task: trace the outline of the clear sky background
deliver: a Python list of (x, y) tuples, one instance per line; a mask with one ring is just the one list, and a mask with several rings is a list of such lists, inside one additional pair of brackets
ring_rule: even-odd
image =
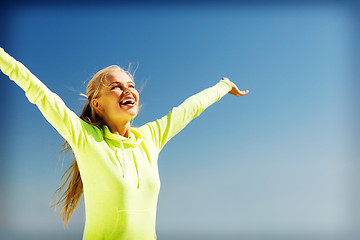
[[(336, 237), (342, 238), (357, 232), (358, 195), (354, 194), (359, 186), (354, 176), (358, 157), (355, 152), (354, 119), (358, 103), (354, 96), (356, 28), (357, 24), (352, 7), (346, 4), (297, 4), (293, 5), (262, 3), (250, 5), (229, 3), (173, 4), (139, 2), (135, 4), (94, 3), (90, 4), (21, 4), (7, 7), (0, 44), (7, 52), (25, 65), (75, 112), (79, 114), (85, 103), (79, 93), (85, 93), (86, 83), (96, 71), (114, 63), (126, 68), (131, 64), (133, 70), (137, 69), (135, 79), (143, 106), (133, 125), (138, 126), (161, 117), (188, 97), (215, 84), (224, 76), (229, 78), (243, 90), (249, 89), (250, 93), (243, 97), (227, 96), (210, 107), (167, 144), (159, 156), (161, 185), (157, 216), (157, 231), (159, 239), (223, 239), (238, 239), (245, 236), (257, 236), (263, 239), (276, 236), (288, 238), (301, 236)], [(83, 203), (79, 205), (70, 221), (69, 228), (64, 231), (61, 219), (48, 205), (72, 156), (65, 157), (63, 165), (58, 159), (63, 139), (46, 121), (35, 106), (29, 103), (20, 88), (5, 76), (1, 75), (2, 100), (1, 175), (0, 239), (7, 239), (81, 239), (85, 220)]]

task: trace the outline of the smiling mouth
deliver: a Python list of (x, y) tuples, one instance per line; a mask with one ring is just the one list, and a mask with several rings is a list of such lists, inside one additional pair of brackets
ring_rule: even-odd
[(129, 106), (134, 106), (135, 104), (135, 100), (133, 99), (127, 99), (123, 100), (121, 103), (120, 101), (120, 105)]

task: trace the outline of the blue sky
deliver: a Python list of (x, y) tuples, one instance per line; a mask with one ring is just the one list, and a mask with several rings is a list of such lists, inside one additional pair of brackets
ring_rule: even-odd
[[(16, 8), (9, 8), (5, 42), (0, 44), (6, 51), (24, 64), (53, 91), (61, 97), (70, 109), (79, 114), (84, 103), (79, 94), (85, 92), (86, 83), (97, 70), (113, 64), (136, 69), (135, 80), (138, 88), (142, 89), (140, 97), (143, 107), (133, 125), (138, 126), (161, 117), (188, 97), (214, 84), (226, 75), (242, 89), (250, 89), (248, 96), (238, 98), (228, 95), (208, 109), (166, 145), (159, 159), (161, 183), (157, 220), (157, 234), (164, 239), (180, 234), (205, 237), (209, 234), (231, 237), (258, 234), (268, 235), (297, 234), (343, 235), (353, 229), (353, 202), (351, 173), (354, 158), (352, 122), (355, 97), (351, 95), (353, 86), (354, 36), (355, 20), (347, 6), (331, 4), (303, 5), (228, 5), (224, 4), (200, 5), (154, 5), (141, 3), (137, 5), (21, 5)], [(69, 230), (63, 231), (60, 217), (47, 206), (70, 160), (68, 155), (62, 169), (57, 157), (63, 140), (43, 118), (34, 105), (28, 103), (21, 89), (2, 75), (1, 85), (5, 93), (6, 115), (4, 131), (6, 135), (1, 142), (4, 148), (2, 162), (4, 183), (3, 208), (2, 234), (16, 236), (20, 234), (42, 236), (52, 233), (62, 239), (80, 239), (84, 224), (84, 205), (80, 205), (70, 222)]]

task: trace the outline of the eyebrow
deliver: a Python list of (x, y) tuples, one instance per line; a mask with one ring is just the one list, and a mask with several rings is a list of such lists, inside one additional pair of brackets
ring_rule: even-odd
[[(121, 83), (122, 82), (115, 81), (113, 82), (111, 82), (110, 85), (117, 84)], [(125, 82), (128, 83), (135, 84), (135, 82), (133, 81), (127, 81), (129, 82)]]

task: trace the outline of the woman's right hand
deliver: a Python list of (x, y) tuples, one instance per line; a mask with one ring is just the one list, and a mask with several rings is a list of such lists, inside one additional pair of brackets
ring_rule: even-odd
[(244, 91), (240, 91), (236, 85), (227, 78), (226, 79), (225, 77), (221, 79), (224, 80), (228, 82), (232, 87), (232, 88), (228, 93), (235, 96), (243, 96), (247, 94), (248, 92), (249, 94), (249, 90)]

